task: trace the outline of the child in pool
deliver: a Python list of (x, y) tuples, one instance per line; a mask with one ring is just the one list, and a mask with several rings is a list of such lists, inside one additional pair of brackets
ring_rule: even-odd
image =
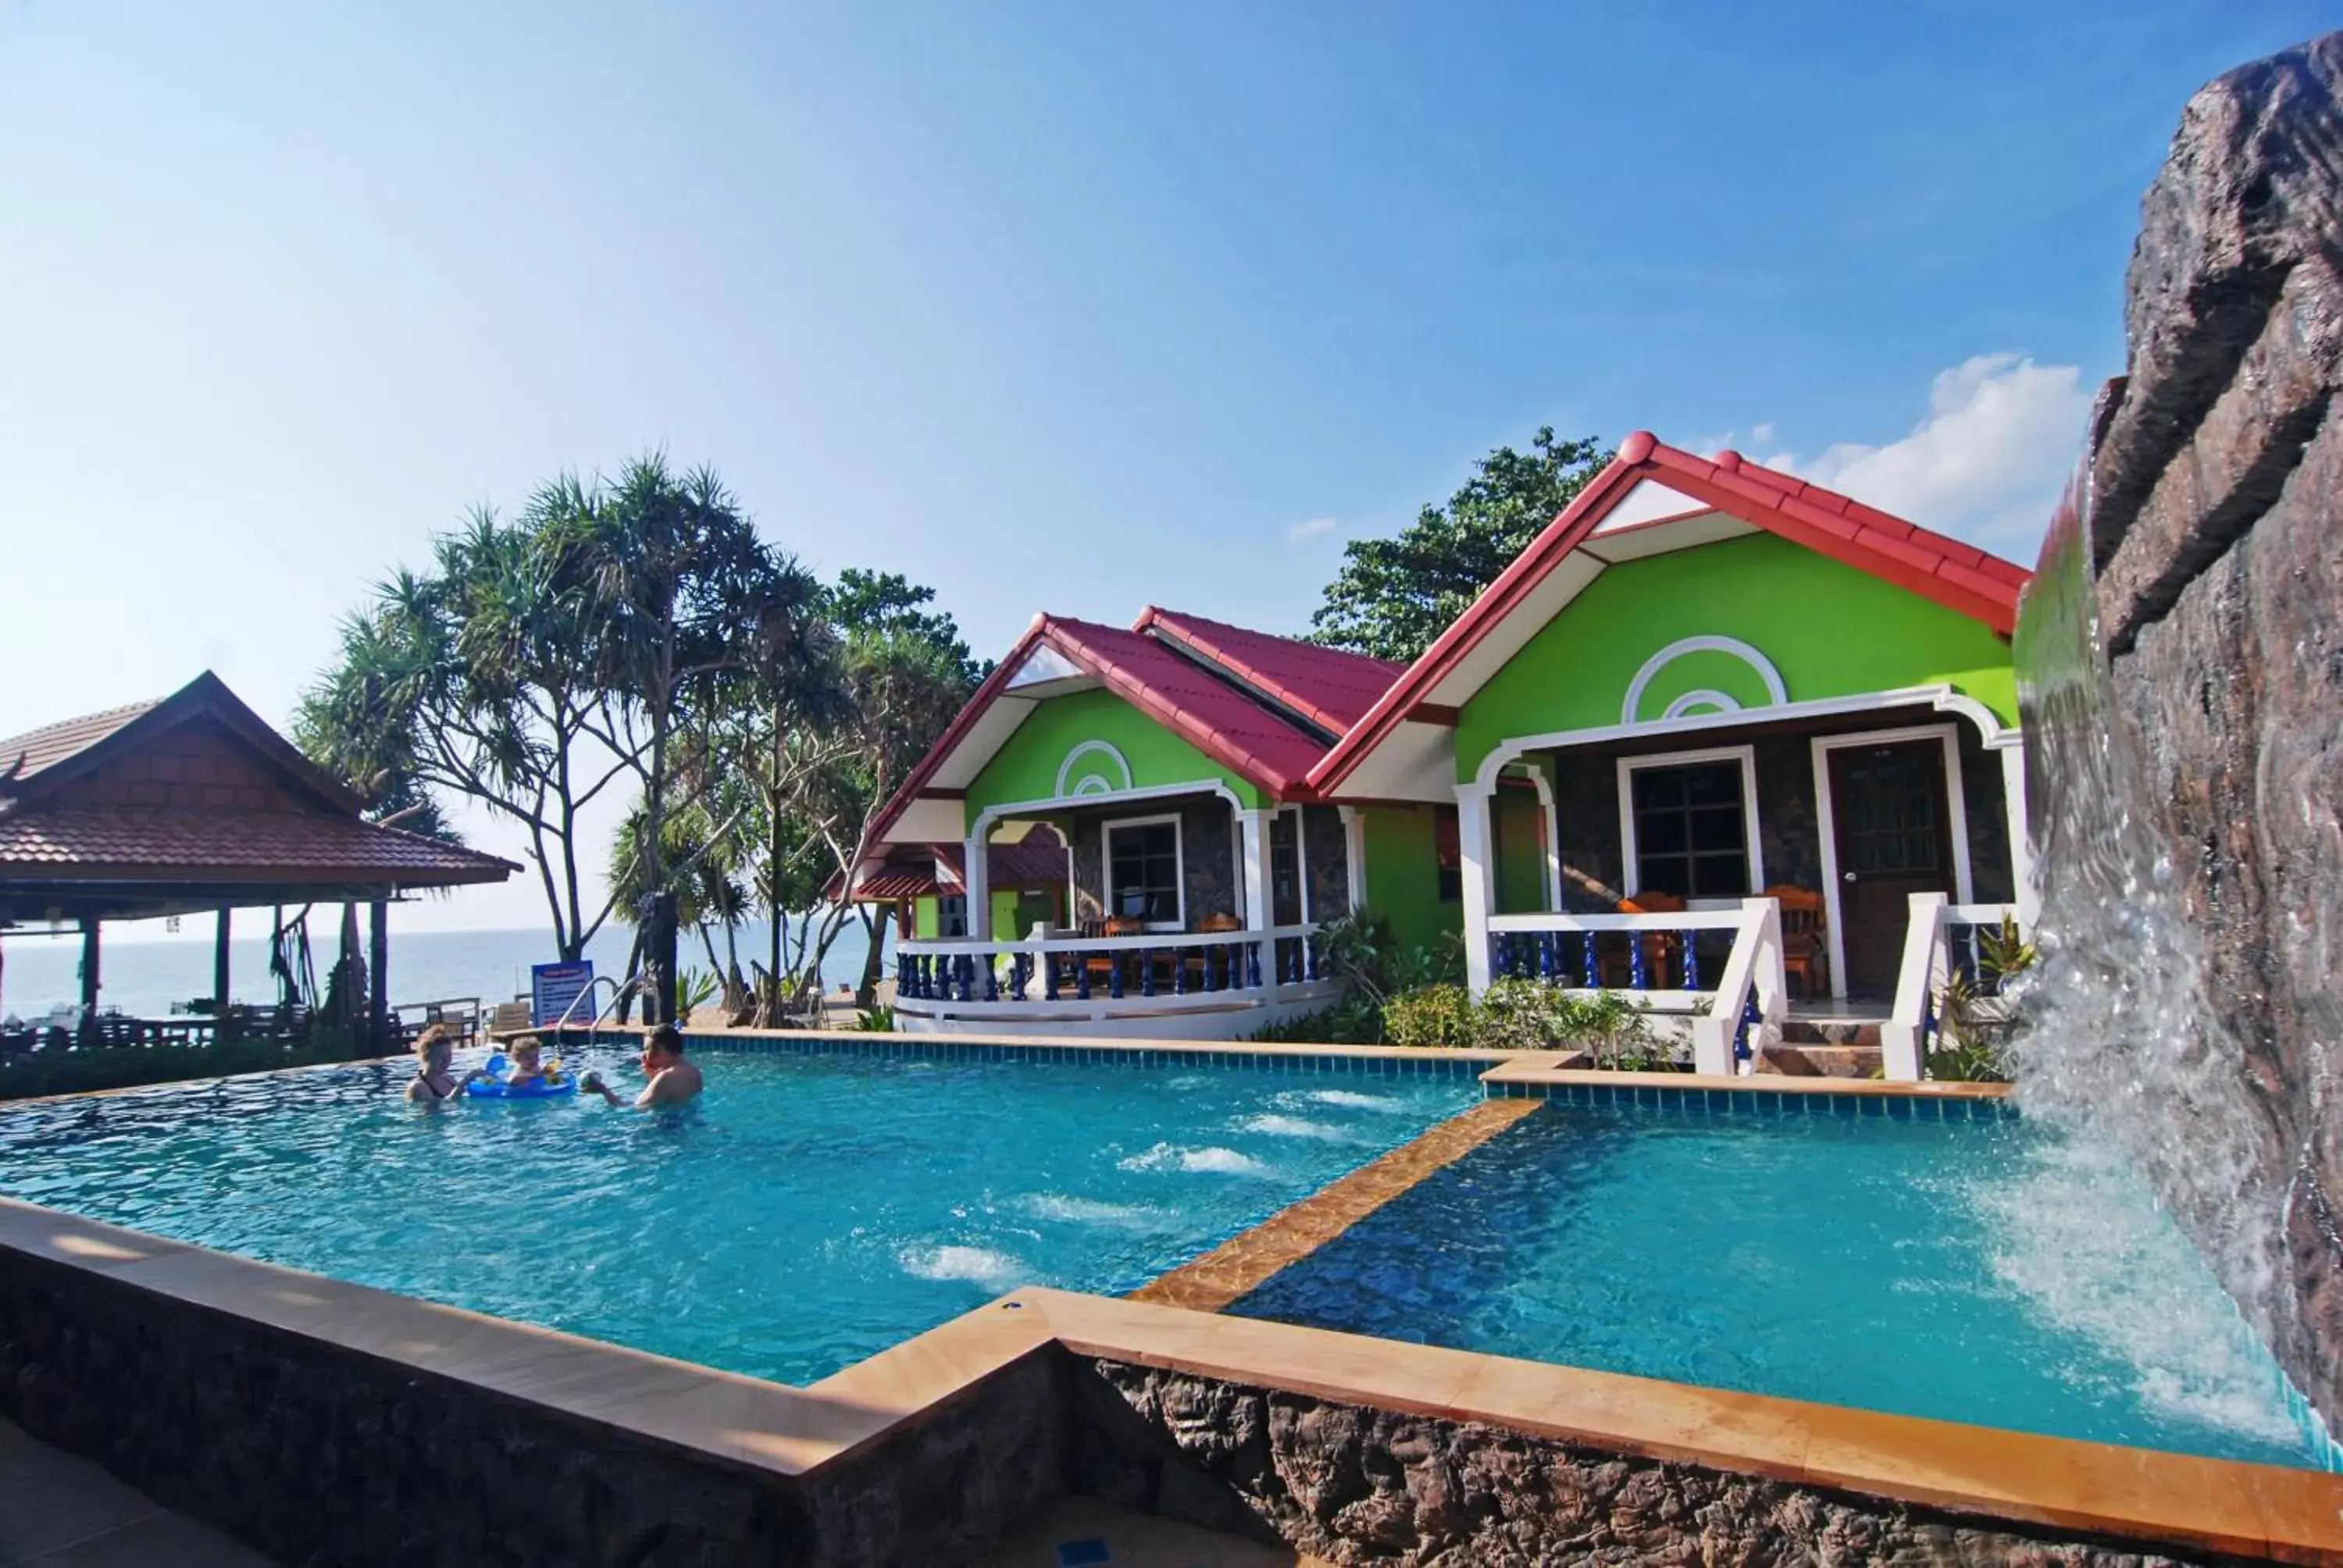
[(542, 1043), (537, 1037), (522, 1037), (513, 1042), (510, 1051), (510, 1064), (505, 1082), (508, 1090), (534, 1086), (545, 1081), (547, 1074), (542, 1065)]

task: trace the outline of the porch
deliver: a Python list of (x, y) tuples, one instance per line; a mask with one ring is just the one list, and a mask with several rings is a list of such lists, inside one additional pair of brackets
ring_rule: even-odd
[[(1490, 750), (1479, 781), (1458, 788), (1468, 962), (1475, 989), (1506, 977), (1630, 993), (1647, 1004), (1663, 1030), (1685, 1040), (1697, 1071), (1754, 1071), (1793, 1033), (1829, 1049), (1859, 1034), (1892, 1079), (1921, 1077), (1936, 990), (1977, 926), (2030, 918), (2024, 859), (2023, 751), (2016, 732), (1955, 695), (1888, 692), (1866, 702), (1774, 706), (1762, 720), (1736, 709), (1684, 714), (1659, 724), (1506, 739)], [(1783, 1052), (1788, 1070), (1812, 1070), (1808, 1061)]]
[(1121, 1036), (1230, 1039), (1327, 1007), (1341, 994), (1338, 982), (1322, 970), (1319, 922), (1350, 910), (1356, 829), (1334, 807), (1288, 805), (1254, 809), (1222, 786), (1093, 792), (982, 811), (956, 859), (967, 868), (999, 866), (1002, 843), (1047, 829), (1067, 844), (1065, 882), (1047, 897), (1003, 898), (980, 876), (968, 879), (964, 925), (898, 944), (895, 1018), (903, 1030), (952, 1032), (1112, 1032)]

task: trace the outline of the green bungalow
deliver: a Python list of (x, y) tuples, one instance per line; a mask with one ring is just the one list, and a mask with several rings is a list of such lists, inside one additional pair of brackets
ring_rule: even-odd
[[(1416, 662), (1405, 668), (1153, 609), (1128, 631), (1044, 617), (1034, 625), (889, 810), (890, 841), (962, 845), (971, 919), (958, 943), (908, 943), (899, 975), (906, 1027), (1116, 1029), (1193, 1036), (1238, 1033), (1325, 1001), (1310, 933), (1330, 913), (1372, 903), (1411, 941), (1461, 929), (1475, 989), (1506, 975), (1640, 991), (1681, 1030), (1704, 1071), (1749, 1070), (1794, 1017), (1878, 1026), (1891, 1074), (1915, 1077), (1931, 994), (1976, 925), (2032, 914), (2020, 738), (2009, 642), (2025, 569), (1726, 451), (1706, 459), (1641, 434)], [(1070, 846), (1066, 900), (1051, 920), (1002, 930), (981, 850), (1045, 820)]]

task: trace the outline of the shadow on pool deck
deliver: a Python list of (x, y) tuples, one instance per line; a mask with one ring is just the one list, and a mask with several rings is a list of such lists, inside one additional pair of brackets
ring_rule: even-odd
[(270, 1568), (269, 1561), (206, 1526), (165, 1510), (95, 1464), (40, 1443), (6, 1422), (0, 1422), (0, 1568)]

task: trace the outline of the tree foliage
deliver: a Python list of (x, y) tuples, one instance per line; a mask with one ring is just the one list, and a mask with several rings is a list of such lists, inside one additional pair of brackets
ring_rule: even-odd
[(1559, 440), (1548, 426), (1538, 429), (1527, 453), (1502, 446), (1476, 463), (1473, 474), (1444, 505), (1426, 504), (1413, 524), (1394, 538), (1353, 540), (1345, 547), (1343, 566), (1312, 618), (1311, 640), (1399, 662), (1412, 661), (1493, 581), (1611, 459), (1613, 453), (1594, 439)]

